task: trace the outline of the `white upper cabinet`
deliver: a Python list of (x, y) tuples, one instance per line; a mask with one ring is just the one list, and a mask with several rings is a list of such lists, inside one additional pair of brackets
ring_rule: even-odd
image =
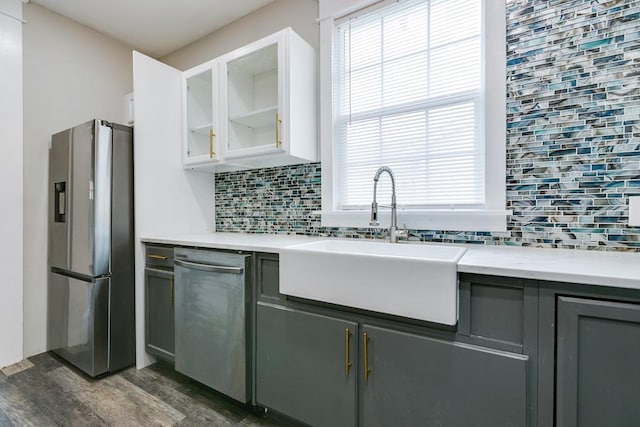
[(220, 171), (286, 165), (317, 160), (316, 103), (316, 76), (315, 53), (312, 47), (288, 28), (184, 72), (185, 90), (184, 104), (185, 112), (184, 167), (208, 171)]

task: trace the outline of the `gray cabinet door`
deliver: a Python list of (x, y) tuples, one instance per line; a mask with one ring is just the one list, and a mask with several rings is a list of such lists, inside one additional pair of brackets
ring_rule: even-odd
[(145, 298), (146, 328), (146, 348), (148, 352), (172, 363), (174, 362), (174, 310), (173, 271), (148, 268), (145, 271)]
[[(361, 369), (360, 404), (361, 416), (358, 425), (369, 426), (525, 426), (527, 414), (526, 356), (469, 345), (444, 341), (368, 325), (361, 325), (360, 336)], [(365, 379), (365, 369), (370, 369)]]
[(558, 322), (557, 339), (556, 406), (556, 421), (558, 426), (640, 426), (640, 304), (634, 304), (566, 297), (558, 297), (557, 304)]
[(257, 309), (257, 328), (256, 399), (258, 404), (289, 416), (314, 426), (354, 426), (356, 421), (356, 354), (357, 328), (356, 323), (325, 316), (313, 314), (259, 301)]

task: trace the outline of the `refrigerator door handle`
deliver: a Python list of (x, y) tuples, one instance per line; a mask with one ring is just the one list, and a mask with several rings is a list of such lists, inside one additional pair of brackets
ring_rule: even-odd
[(93, 180), (89, 182), (90, 198), (90, 204), (93, 209), (92, 216), (91, 248), (92, 252), (91, 261), (94, 275), (100, 275), (110, 272), (110, 243), (109, 236), (111, 236), (112, 184), (112, 128), (98, 123), (95, 129), (95, 143)]
[(89, 283), (94, 283), (99, 280), (104, 278), (109, 277), (108, 275), (93, 277), (74, 272), (61, 269), (60, 268), (52, 267), (51, 270), (52, 273), (86, 282)]
[(72, 248), (73, 244), (72, 239), (73, 234), (72, 229), (74, 218), (72, 206), (73, 207), (74, 198), (73, 194), (74, 186), (73, 155), (73, 144), (71, 139), (68, 145), (67, 172), (67, 183), (65, 187), (66, 196), (65, 199), (66, 207), (65, 205), (66, 233), (66, 268), (70, 269), (72, 265)]

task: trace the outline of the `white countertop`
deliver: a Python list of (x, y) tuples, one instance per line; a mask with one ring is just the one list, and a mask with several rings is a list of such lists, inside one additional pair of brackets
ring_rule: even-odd
[(483, 274), (584, 284), (588, 284), (635, 289), (640, 289), (640, 253), (591, 251), (577, 250), (484, 245), (480, 246), (465, 245), (468, 249), (458, 264), (458, 272)]
[[(610, 252), (485, 245), (455, 245), (465, 247), (467, 251), (458, 264), (458, 272), (471, 273), (573, 283), (625, 288), (640, 290), (640, 252)], [(302, 243), (330, 239), (326, 237), (315, 237), (291, 235), (230, 233), (205, 233), (165, 236), (141, 237), (142, 242), (224, 249), (278, 253), (283, 248)], [(425, 243), (432, 245), (438, 243)]]
[(297, 244), (320, 240), (326, 240), (327, 238), (312, 237), (297, 235), (275, 234), (220, 233), (204, 233), (200, 234), (190, 234), (163, 236), (142, 237), (141, 241), (147, 243), (154, 243), (201, 247), (206, 248), (224, 249), (279, 253), (280, 249)]

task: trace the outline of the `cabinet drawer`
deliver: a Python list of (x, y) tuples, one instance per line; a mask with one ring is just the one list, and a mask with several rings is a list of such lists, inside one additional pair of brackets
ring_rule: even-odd
[(483, 346), (518, 353), (526, 353), (537, 339), (537, 292), (535, 286), (526, 286), (524, 279), (476, 275), (468, 275), (462, 274), (460, 278), (459, 323), (458, 330), (459, 338), (464, 341)]
[(146, 262), (146, 266), (150, 267), (154, 267), (173, 268), (174, 264), (174, 251), (173, 247), (162, 246), (152, 245), (146, 245), (146, 253), (145, 258)]
[(257, 285), (258, 299), (262, 301), (278, 302), (280, 300), (285, 298), (279, 292), (279, 258), (277, 254), (257, 254), (256, 259)]

